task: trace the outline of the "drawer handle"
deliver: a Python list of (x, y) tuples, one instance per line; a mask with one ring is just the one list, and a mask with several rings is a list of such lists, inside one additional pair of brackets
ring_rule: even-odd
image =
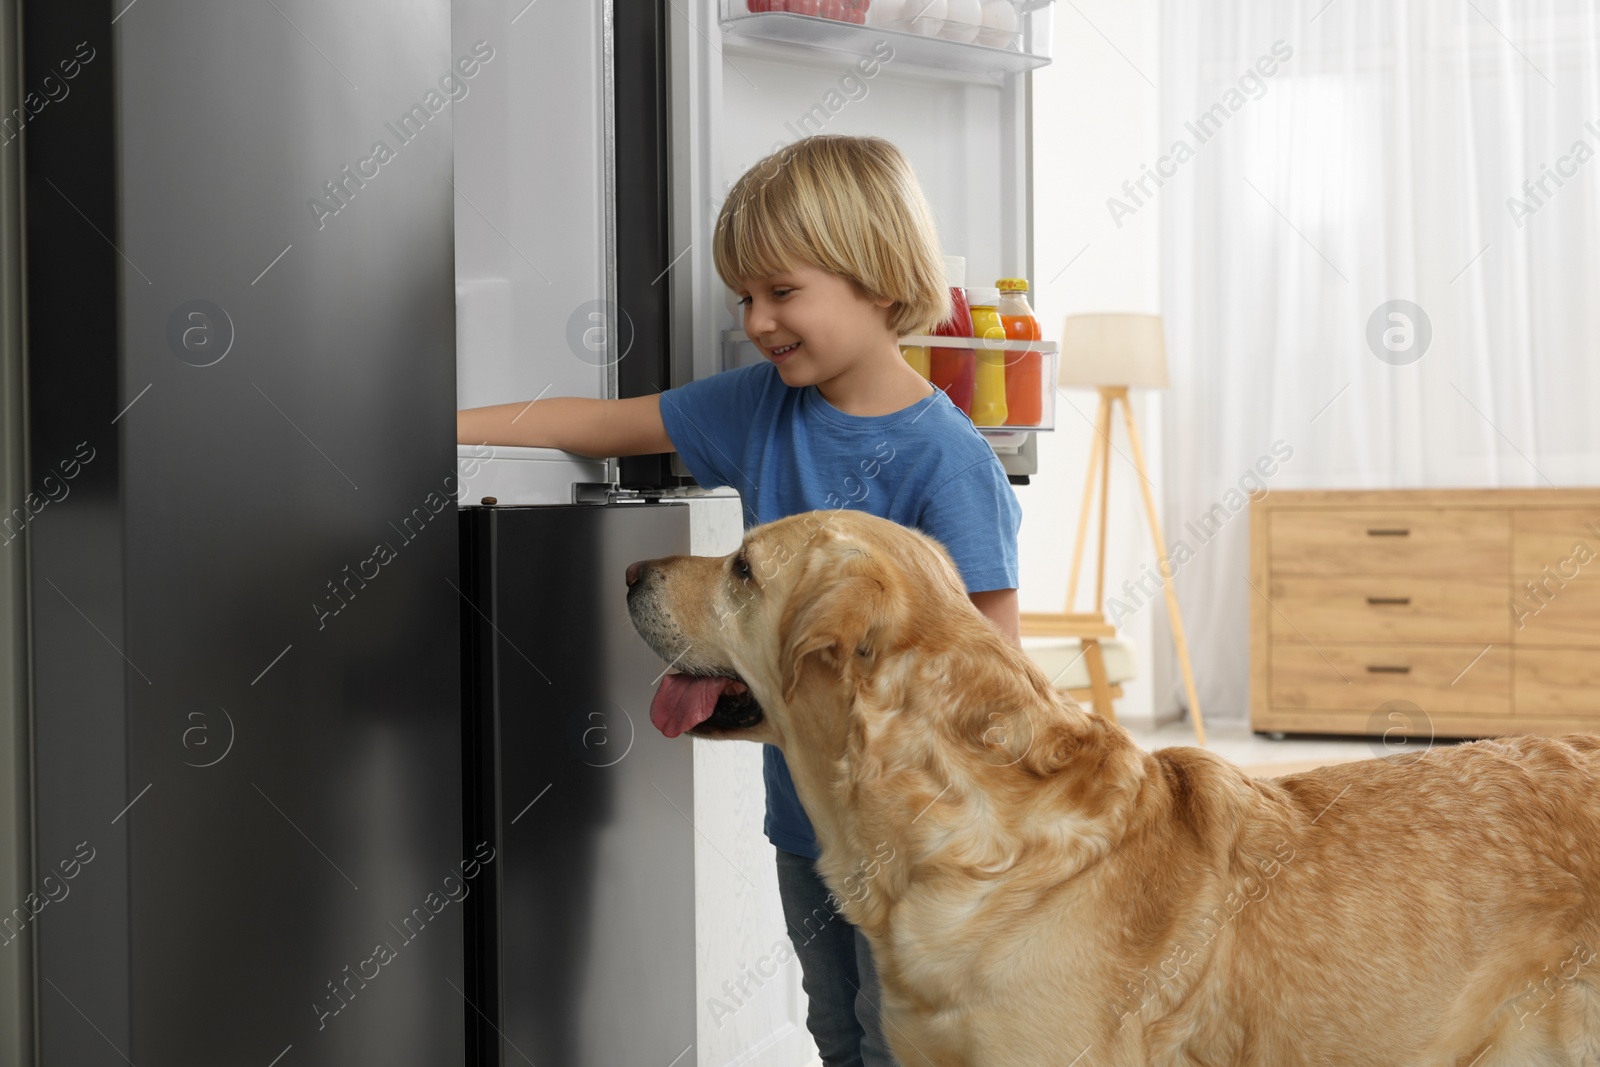
[(1368, 665), (1366, 670), (1370, 673), (1389, 674), (1409, 674), (1412, 669), (1408, 666), (1372, 665)]
[(1377, 597), (1369, 596), (1366, 598), (1369, 605), (1409, 605), (1412, 599), (1408, 597)]
[(1366, 531), (1369, 536), (1378, 537), (1384, 536), (1401, 537), (1409, 536), (1410, 530), (1405, 528), (1370, 528)]

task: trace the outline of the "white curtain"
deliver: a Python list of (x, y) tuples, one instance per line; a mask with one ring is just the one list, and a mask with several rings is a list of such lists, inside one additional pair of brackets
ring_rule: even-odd
[[(1583, 0), (1161, 0), (1161, 159), (1117, 198), (1131, 211), (1161, 204), (1162, 294), (1173, 386), (1162, 395), (1163, 504), (1169, 541), (1185, 538), (1194, 554), (1178, 567), (1177, 583), (1206, 718), (1241, 719), (1248, 715), (1248, 515), (1232, 494), (1264, 458), (1266, 489), (1573, 485), (1600, 484), (1600, 6)], [(1181, 685), (1165, 686), (1171, 707), (1184, 704)]]

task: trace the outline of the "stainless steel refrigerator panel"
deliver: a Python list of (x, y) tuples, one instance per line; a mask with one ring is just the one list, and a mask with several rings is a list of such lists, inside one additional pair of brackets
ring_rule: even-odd
[(651, 725), (648, 706), (664, 666), (636, 634), (626, 614), (625, 568), (635, 560), (689, 552), (689, 508), (680, 504), (470, 509), (463, 521), (487, 523), (487, 563), (477, 605), (493, 625), (482, 627), (493, 650), (489, 663), (497, 751), (492, 789), (499, 828), (497, 952), (499, 1023), (498, 1064), (551, 1063), (580, 1067), (676, 1062), (695, 1041), (695, 949), (692, 742), (666, 739)]
[[(454, 515), (451, 126), (457, 70), (447, 1), (219, 4), (191, 0), (106, 4), (52, 0), (27, 5), (29, 33), (56, 23), (65, 37), (31, 50), (41, 62), (72, 57), (83, 25), (111, 25), (65, 96), (30, 128), (30, 345), (35, 460), (54, 465), (82, 438), (103, 446), (80, 486), (108, 478), (107, 492), (65, 496), (33, 537), (39, 852), (53, 866), (83, 841), (107, 846), (40, 918), (41, 1062), (47, 1067), (110, 1064), (454, 1064), (465, 1055), (461, 982), (463, 861), (472, 858), (461, 825), (457, 560)], [(104, 337), (78, 338), (79, 320), (102, 324)], [(104, 125), (82, 122), (104, 105)]]
[[(36, 495), (9, 551), (28, 553), (33, 750), (35, 883), (28, 898), (5, 902), (7, 952), (36, 952), (37, 1039), (47, 1047), (39, 1063), (101, 1065), (129, 1046), (127, 820), (112, 821), (129, 799), (123, 695), (129, 670), (117, 650), (126, 646), (121, 593), (124, 573), (119, 508), (121, 458), (114, 418), (122, 404), (118, 391), (115, 291), (123, 262), (84, 219), (112, 219), (113, 182), (111, 30), (98, 5), (56, 3), (33, 3), (23, 8), (23, 84), (50, 72), (67, 97), (47, 105), (27, 127), (24, 183), (29, 477)], [(63, 82), (63, 61), (77, 76)]]

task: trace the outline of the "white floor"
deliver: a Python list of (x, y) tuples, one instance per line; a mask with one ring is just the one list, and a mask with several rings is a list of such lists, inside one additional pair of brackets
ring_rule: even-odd
[[(1206, 722), (1207, 743), (1204, 748), (1244, 767), (1257, 767), (1295, 763), (1328, 763), (1379, 757), (1406, 750), (1402, 748), (1386, 748), (1381, 737), (1334, 737), (1326, 735), (1290, 735), (1279, 741), (1253, 733), (1246, 722), (1225, 720)], [(1149, 751), (1174, 746), (1197, 746), (1194, 730), (1186, 719), (1152, 728), (1134, 723), (1124, 724), (1137, 743)]]

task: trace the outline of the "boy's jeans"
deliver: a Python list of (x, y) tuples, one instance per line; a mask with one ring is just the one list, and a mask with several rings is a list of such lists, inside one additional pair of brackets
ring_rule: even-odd
[(802, 968), (802, 986), (809, 1000), (807, 1023), (825, 1067), (898, 1067), (884, 1040), (879, 1009), (881, 994), (868, 943), (864, 935), (829, 905), (829, 892), (809, 858), (776, 848), (778, 883), (788, 931)]

